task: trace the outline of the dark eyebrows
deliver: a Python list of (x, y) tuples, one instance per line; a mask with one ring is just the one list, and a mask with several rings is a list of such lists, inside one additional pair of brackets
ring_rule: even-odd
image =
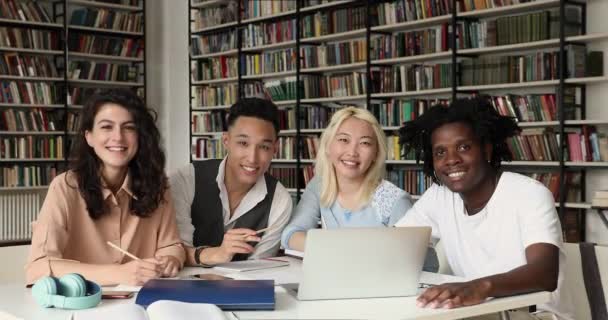
[[(97, 122), (97, 124), (105, 123), (114, 124), (115, 124), (115, 122), (111, 120), (107, 119), (102, 119)], [(124, 125), (135, 125), (135, 121), (131, 120), (129, 121), (127, 121), (121, 124), (121, 126)]]

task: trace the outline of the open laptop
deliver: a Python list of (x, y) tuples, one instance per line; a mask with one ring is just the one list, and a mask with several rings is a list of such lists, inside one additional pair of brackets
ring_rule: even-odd
[(307, 232), (305, 253), (302, 268), (303, 274), (297, 292), (297, 300), (344, 299), (382, 297), (409, 296), (417, 294), (419, 280), (431, 235), (431, 227), (399, 227), (397, 228), (353, 228), (331, 229), (314, 229)]

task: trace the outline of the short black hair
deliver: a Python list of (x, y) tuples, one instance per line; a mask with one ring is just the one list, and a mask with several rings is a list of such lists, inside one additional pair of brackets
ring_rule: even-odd
[(406, 154), (413, 151), (417, 162), (424, 160), (423, 172), (437, 183), (437, 179), (434, 174), (431, 139), (433, 131), (446, 124), (459, 122), (464, 123), (470, 127), (482, 145), (488, 143), (492, 146), (492, 156), (489, 160), (492, 167), (499, 169), (502, 161), (512, 161), (512, 155), (507, 144), (507, 139), (518, 134), (521, 130), (514, 118), (500, 115), (490, 102), (490, 98), (485, 97), (456, 99), (449, 106), (441, 105), (435, 105), (423, 113), (419, 118), (405, 123), (399, 131), (400, 141)]
[(232, 105), (229, 112), (227, 123), (229, 129), (236, 121), (240, 117), (252, 117), (271, 122), (274, 128), (277, 136), (280, 130), (279, 125), (279, 111), (276, 105), (270, 100), (258, 98), (244, 98)]

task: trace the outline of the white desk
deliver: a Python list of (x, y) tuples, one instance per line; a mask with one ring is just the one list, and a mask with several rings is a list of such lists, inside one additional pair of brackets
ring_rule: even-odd
[[(227, 313), (232, 319), (245, 320), (266, 319), (264, 320), (277, 319), (285, 320), (294, 319), (383, 319), (452, 320), (513, 309), (544, 303), (548, 301), (550, 297), (549, 292), (541, 292), (491, 300), (479, 305), (448, 310), (438, 309), (425, 309), (416, 307), (415, 302), (416, 297), (410, 297), (311, 301), (299, 301), (283, 287), (276, 286), (276, 311), (268, 312), (264, 311)], [(0, 311), (10, 314), (18, 319), (63, 320), (70, 319), (72, 312), (67, 310), (51, 309), (44, 309), (37, 306), (31, 295), (31, 290), (24, 287), (21, 282), (11, 284), (0, 284)], [(299, 280), (301, 272), (300, 260), (290, 259), (291, 265), (287, 267), (241, 273), (235, 276), (240, 279), (247, 279), (274, 278), (278, 285)], [(427, 273), (423, 273), (421, 282), (428, 283), (436, 283), (462, 280), (454, 277)], [(197, 268), (186, 268), (179, 275), (184, 276), (200, 273), (209, 273), (228, 274), (211, 269)], [(134, 303), (134, 298), (126, 300), (103, 300), (98, 308), (103, 309), (118, 303)], [(4, 314), (0, 312), (0, 320)]]

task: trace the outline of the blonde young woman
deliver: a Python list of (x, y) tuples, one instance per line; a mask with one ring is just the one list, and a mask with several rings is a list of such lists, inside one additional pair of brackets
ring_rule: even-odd
[(393, 226), (411, 206), (409, 194), (383, 178), (385, 174), (386, 142), (385, 136), (375, 117), (366, 110), (352, 107), (347, 107), (334, 114), (329, 125), (321, 136), (320, 145), (316, 160), (315, 177), (308, 184), (292, 216), (292, 220), (282, 233), (282, 246), (286, 248), (303, 251), (307, 230), (315, 228), (321, 217), (325, 228)]

